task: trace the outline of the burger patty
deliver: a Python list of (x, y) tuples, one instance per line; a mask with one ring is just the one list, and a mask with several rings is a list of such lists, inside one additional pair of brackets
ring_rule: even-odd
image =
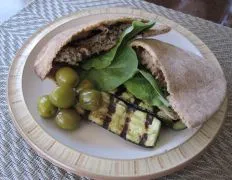
[(89, 33), (89, 36), (85, 37), (84, 39), (80, 39), (72, 41), (64, 47), (59, 51), (54, 60), (55, 62), (66, 63), (72, 65), (78, 66), (81, 61), (98, 54), (102, 52), (104, 52), (112, 48), (116, 45), (117, 41), (124, 30), (132, 24), (128, 23), (124, 23), (118, 24), (119, 23), (110, 26), (102, 25), (100, 26), (95, 30)]

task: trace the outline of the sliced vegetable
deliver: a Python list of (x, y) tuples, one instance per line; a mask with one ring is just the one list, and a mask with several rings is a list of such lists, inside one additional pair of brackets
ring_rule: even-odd
[[(111, 96), (112, 95), (121, 101), (123, 101), (126, 105), (143, 112), (150, 114), (150, 115), (155, 117), (160, 120), (161, 120), (162, 124), (169, 127), (170, 128), (174, 129), (174, 128), (179, 127), (179, 122), (180, 121), (178, 115), (170, 108), (163, 106), (159, 107), (161, 108), (156, 107), (152, 107), (154, 106), (148, 104), (143, 101), (138, 99), (133, 95), (127, 91), (124, 87), (125, 86), (120, 86), (120, 87), (110, 92)], [(176, 122), (178, 125), (174, 125)]]
[(132, 107), (136, 109), (147, 113), (152, 115), (153, 116), (158, 118), (157, 114), (155, 113), (159, 111), (160, 110), (156, 107), (154, 107), (137, 98), (132, 94), (128, 92), (124, 86), (120, 86), (120, 87), (110, 92), (110, 94), (114, 96), (116, 98), (122, 101), (127, 105)]
[(180, 120), (176, 122), (175, 121), (172, 127), (172, 129), (177, 130), (182, 130), (186, 128), (187, 128), (184, 123)]
[(123, 48), (127, 43), (130, 40), (135, 36), (141, 32), (148, 29), (152, 27), (155, 23), (151, 21), (147, 23), (144, 23), (140, 21), (133, 21), (131, 26), (124, 31), (121, 36), (116, 46), (109, 51), (103, 54), (96, 57), (94, 57), (85, 62), (82, 66), (83, 69), (88, 70), (92, 68), (98, 69), (102, 69), (108, 67), (113, 61), (115, 57), (116, 59), (116, 55), (120, 48)]
[(173, 109), (172, 111), (172, 109), (165, 106), (160, 106), (159, 109), (163, 111), (166, 115), (168, 117), (173, 120), (178, 120), (179, 118), (179, 117), (174, 111)]
[(138, 64), (138, 60), (135, 52), (131, 47), (127, 46), (124, 47), (124, 48), (120, 50), (120, 52), (115, 58), (112, 64), (106, 68), (104, 69), (92, 69), (87, 72), (86, 78), (95, 84), (98, 89), (103, 91), (107, 91), (112, 90), (116, 88), (125, 82), (132, 77), (136, 73)]
[(138, 110), (126, 105), (126, 104), (110, 95), (107, 93), (102, 93), (103, 99), (103, 105), (98, 110), (90, 112), (88, 115), (88, 119), (102, 127), (118, 135), (127, 140), (139, 145), (146, 147), (153, 147), (157, 140), (160, 131), (161, 125), (160, 121), (154, 117), (144, 112)]

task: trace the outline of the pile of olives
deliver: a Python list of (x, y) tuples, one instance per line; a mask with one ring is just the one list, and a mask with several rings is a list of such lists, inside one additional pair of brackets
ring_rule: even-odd
[(48, 95), (45, 95), (39, 98), (37, 106), (40, 116), (44, 118), (51, 118), (55, 117), (55, 121), (58, 126), (63, 129), (70, 130), (75, 129), (79, 127), (80, 117), (78, 110), (79, 109), (91, 111), (97, 110), (101, 106), (102, 102), (102, 97), (100, 92), (94, 89), (94, 85), (90, 81), (86, 80), (79, 82), (80, 80), (78, 73), (70, 67), (62, 67), (56, 72), (55, 76), (55, 80), (58, 86)]

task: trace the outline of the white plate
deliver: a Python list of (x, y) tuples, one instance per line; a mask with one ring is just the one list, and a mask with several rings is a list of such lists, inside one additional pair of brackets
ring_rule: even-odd
[[(22, 83), (23, 95), (27, 106), (29, 111), (41, 127), (49, 134), (57, 140), (66, 145), (78, 151), (87, 153), (87, 154), (104, 158), (123, 159), (131, 159), (142, 158), (159, 154), (167, 151), (176, 147), (184, 142), (192, 136), (198, 129), (186, 129), (182, 131), (174, 131), (170, 129), (166, 128), (165, 130), (163, 127), (156, 147), (149, 149), (140, 147), (132, 143), (126, 141), (114, 134), (113, 134), (94, 124), (83, 121), (82, 122), (80, 129), (72, 132), (64, 131), (60, 129), (55, 125), (54, 121), (42, 119), (37, 112), (37, 108), (36, 103), (39, 97), (45, 94), (49, 94), (55, 87), (55, 83), (51, 80), (48, 79), (42, 82), (34, 72), (33, 68), (34, 62), (34, 55), (28, 56), (28, 59), (23, 70)], [(182, 35), (173, 29), (172, 31), (166, 34), (157, 36), (153, 38), (155, 38), (185, 49), (193, 52), (197, 54), (201, 54), (200, 53), (197, 48), (187, 39)], [(72, 27), (78, 25), (79, 21), (72, 21)], [(40, 42), (36, 45), (42, 47), (42, 42)], [(46, 36), (52, 36), (50, 32)], [(38, 52), (39, 48), (35, 51)]]

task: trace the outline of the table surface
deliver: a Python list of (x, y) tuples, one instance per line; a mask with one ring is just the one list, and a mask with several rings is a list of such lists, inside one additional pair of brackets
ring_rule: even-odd
[(169, 8), (179, 11), (208, 20), (230, 27), (232, 27), (232, 0), (146, 0), (146, 1)]
[(33, 149), (26, 143), (18, 133), (12, 123), (9, 113), (6, 96), (7, 82), (7, 77), (10, 65), (17, 51), (29, 37), (39, 29), (56, 19), (56, 18), (88, 8), (105, 7), (123, 7), (138, 8), (164, 16), (182, 25), (197, 35), (214, 53), (218, 59), (225, 73), (228, 83), (228, 111), (225, 123), (220, 133), (214, 142), (200, 158), (181, 171), (160, 179), (192, 179), (232, 179), (232, 155), (231, 151), (232, 147), (232, 125), (231, 121), (232, 117), (232, 86), (232, 52), (232, 29), (198, 18), (159, 6), (136, 0), (44, 0), (35, 0), (31, 4), (14, 16), (0, 25), (0, 76), (1, 74), (0, 92), (0, 179), (78, 179), (87, 179), (87, 178), (77, 176), (62, 169), (54, 165), (37, 155)]
[(0, 24), (8, 19), (12, 16), (14, 15), (29, 4), (34, 0), (7, 0), (2, 2), (1, 1), (0, 10)]

